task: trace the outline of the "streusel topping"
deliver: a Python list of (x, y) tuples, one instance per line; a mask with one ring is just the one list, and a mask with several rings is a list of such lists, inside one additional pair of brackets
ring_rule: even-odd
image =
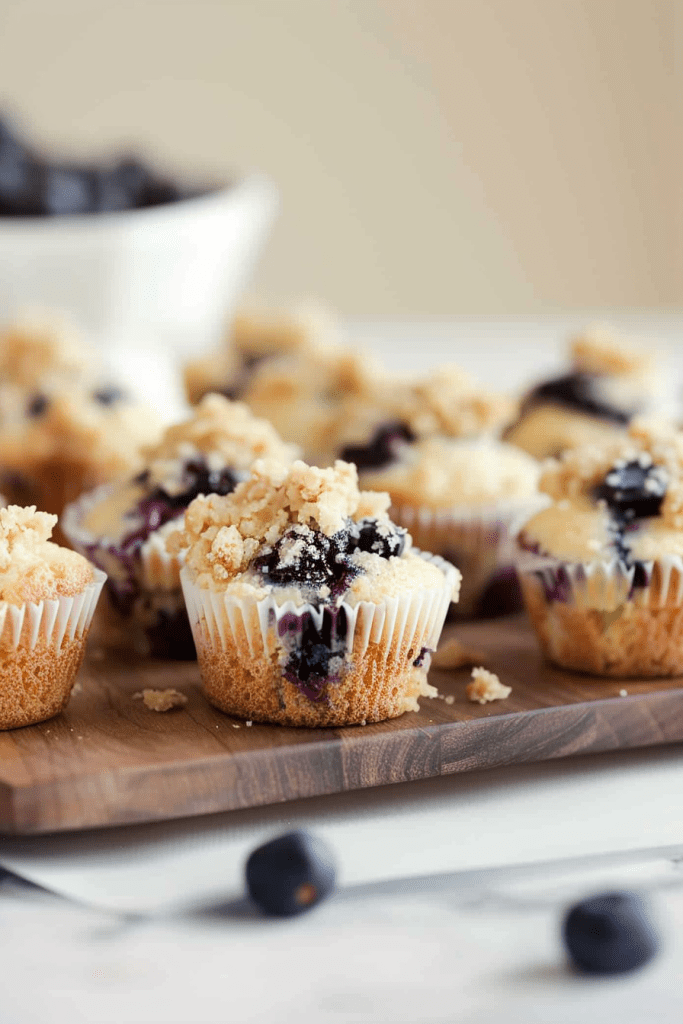
[(46, 378), (65, 378), (72, 379), (84, 375), (92, 369), (92, 360), (73, 328), (63, 321), (53, 318), (49, 320), (32, 320), (20, 321), (6, 328), (0, 335), (0, 382), (28, 389), (34, 387)]
[(209, 394), (203, 398), (190, 418), (167, 429), (159, 443), (146, 449), (144, 455), (148, 465), (150, 482), (159, 485), (170, 495), (183, 488), (178, 472), (178, 464), (202, 455), (211, 469), (228, 466), (237, 471), (248, 471), (255, 459), (268, 457), (283, 462), (291, 461), (297, 453), (296, 448), (283, 442), (272, 425), (266, 420), (255, 417), (244, 403), (230, 401), (217, 394)]
[(609, 328), (602, 325), (596, 325), (589, 328), (583, 333), (572, 340), (570, 348), (571, 356), (574, 367), (581, 372), (612, 375), (635, 374), (650, 375), (654, 368), (654, 359), (649, 351), (626, 342)]
[(411, 399), (407, 412), (407, 421), (417, 436), (444, 434), (451, 437), (468, 437), (499, 432), (516, 415), (517, 403), (507, 396), (489, 391), (481, 387), (460, 366), (446, 365), (436, 369), (426, 378), (413, 386)]
[[(297, 460), (290, 466), (272, 461), (260, 460), (252, 468), (251, 478), (237, 485), (233, 493), (222, 497), (213, 495), (196, 498), (186, 510), (184, 528), (171, 536), (168, 542), (169, 550), (177, 552), (187, 548), (186, 563), (198, 574), (200, 585), (202, 576), (212, 577), (218, 582), (224, 582), (244, 571), (261, 547), (274, 545), (290, 526), (301, 529), (298, 542), (305, 546), (309, 531), (317, 531), (329, 538), (343, 529), (349, 519), (359, 521), (367, 517), (388, 521), (389, 495), (359, 491), (355, 467), (337, 460), (333, 468), (321, 469)], [(301, 553), (292, 548), (289, 552), (293, 561)], [(294, 533), (292, 546), (298, 541)]]
[(49, 539), (57, 522), (57, 516), (37, 511), (35, 507), (12, 506), (0, 509), (0, 600), (19, 605), (27, 601), (40, 601), (80, 592), (93, 578), (92, 568), (84, 558), (76, 553), (52, 543)]

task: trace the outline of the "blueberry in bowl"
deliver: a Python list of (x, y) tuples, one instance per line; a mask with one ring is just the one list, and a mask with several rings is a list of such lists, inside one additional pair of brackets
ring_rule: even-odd
[[(146, 449), (144, 468), (131, 477), (83, 495), (66, 509), (61, 527), (73, 546), (108, 574), (109, 640), (133, 644), (141, 654), (178, 659), (194, 659), (195, 650), (180, 587), (181, 556), (168, 553), (165, 540), (177, 527), (191, 502), (199, 495), (228, 495), (247, 474), (254, 459), (267, 455), (284, 460), (293, 458), (296, 451), (281, 441), (270, 424), (251, 415), (247, 407), (212, 394), (201, 402), (190, 419), (167, 428), (159, 443)], [(116, 399), (107, 389), (107, 402)]]
[(254, 265), (276, 212), (277, 194), (269, 179), (256, 173), (240, 176), (223, 172), (189, 177), (158, 170), (152, 161), (129, 152), (93, 160), (45, 152), (28, 140), (6, 116), (0, 118), (0, 308), (68, 309), (98, 343), (108, 347), (126, 338), (152, 339), (178, 351), (195, 351), (198, 344), (212, 344), (220, 335), (225, 317), (230, 315)]
[(390, 520), (387, 494), (358, 491), (356, 467), (341, 461), (324, 470), (297, 460), (289, 465), (259, 459), (248, 476), (227, 496), (198, 497), (188, 508), (183, 527), (168, 541), (170, 549), (184, 552), (181, 581), (195, 640), (204, 691), (211, 704), (231, 715), (274, 724), (311, 727), (352, 725), (384, 720), (418, 708), (418, 697), (437, 693), (427, 679), (431, 651), (435, 650), (450, 601), (458, 599), (459, 572), (441, 558), (414, 550), (408, 532)]

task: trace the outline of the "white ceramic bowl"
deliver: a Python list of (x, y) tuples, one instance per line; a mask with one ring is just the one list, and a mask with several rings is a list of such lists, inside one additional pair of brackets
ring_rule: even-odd
[(33, 312), (57, 311), (66, 313), (97, 344), (110, 351), (119, 345), (163, 346), (170, 354), (183, 355), (215, 342), (233, 309), (259, 255), (277, 208), (277, 193), (269, 179), (254, 175), (203, 196), (151, 208), (113, 213), (47, 218), (0, 218), (0, 321)]

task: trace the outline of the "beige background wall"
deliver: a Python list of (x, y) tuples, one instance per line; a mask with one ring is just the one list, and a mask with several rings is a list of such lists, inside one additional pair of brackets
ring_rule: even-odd
[(317, 295), (348, 314), (501, 313), (590, 306), (673, 306), (683, 299), (680, 270), (681, 110), (681, 4), (673, 0), (118, 0), (0, 0), (0, 94), (43, 136), (87, 151), (119, 139), (138, 138), (153, 152), (191, 168), (259, 167), (281, 186), (282, 211), (254, 288), (265, 295)]

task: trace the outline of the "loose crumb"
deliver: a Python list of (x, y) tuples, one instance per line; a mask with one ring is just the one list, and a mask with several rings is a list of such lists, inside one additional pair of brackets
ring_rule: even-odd
[(74, 696), (79, 693), (82, 692), (83, 688), (81, 681), (77, 681), (74, 685), (71, 691), (71, 696)]
[(231, 723), (233, 728), (238, 729), (241, 727), (238, 723)]
[(619, 696), (621, 697), (625, 697), (628, 696), (628, 691), (625, 689), (621, 689), (619, 692)]
[(141, 691), (133, 694), (133, 699), (141, 699), (148, 709), (157, 712), (164, 712), (176, 707), (184, 706), (188, 701), (188, 697), (174, 688), (160, 689), (146, 688)]
[(468, 699), (473, 702), (477, 702), (481, 704), (500, 699), (505, 699), (512, 693), (512, 688), (501, 683), (497, 675), (480, 666), (472, 669), (472, 682), (468, 684), (466, 690)]
[(451, 637), (444, 641), (432, 656), (430, 667), (440, 669), (454, 669), (475, 664), (483, 660), (482, 653), (474, 649), (468, 648), (455, 638)]
[(444, 698), (445, 703), (448, 705), (453, 705), (455, 701), (455, 697), (452, 695), (446, 695)]
[(247, 720), (245, 724), (246, 724), (247, 727), (251, 727), (253, 724), (252, 720)]

